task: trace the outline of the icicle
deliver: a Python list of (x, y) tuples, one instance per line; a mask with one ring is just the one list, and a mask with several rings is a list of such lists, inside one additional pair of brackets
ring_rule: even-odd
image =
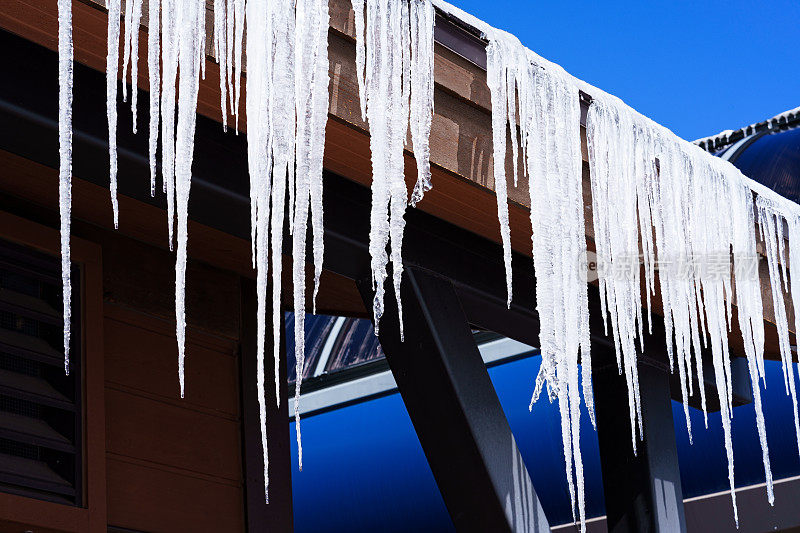
[[(373, 174), (370, 225), (370, 246), (372, 279), (375, 292), (373, 311), (376, 335), (384, 308), (384, 285), (387, 275), (387, 264), (391, 259), (393, 284), (398, 306), (401, 340), (403, 336), (402, 307), (400, 293), (402, 274), (402, 241), (405, 223), (403, 218), (408, 201), (408, 192), (405, 184), (403, 151), (409, 124), (409, 107), (414, 109), (411, 123), (412, 139), (420, 173), (420, 197), (424, 190), (429, 169), (427, 141), (432, 111), (432, 77), (433, 9), (429, 0), (414, 0), (411, 6), (406, 2), (395, 0), (366, 0), (366, 20), (360, 20), (365, 6), (363, 0), (354, 0), (359, 91), (369, 127)], [(360, 76), (363, 56), (364, 74)], [(386, 252), (388, 244), (391, 249), (388, 257)]]
[(373, 286), (376, 292), (373, 304), (373, 313), (376, 336), (379, 332), (380, 319), (383, 313), (384, 284), (388, 259), (386, 252), (390, 230), (388, 206), (391, 198), (390, 185), (390, 174), (399, 170), (391, 164), (397, 159), (390, 156), (390, 117), (400, 111), (395, 108), (397, 102), (390, 99), (394, 96), (397, 100), (399, 80), (392, 79), (392, 63), (397, 61), (395, 39), (399, 37), (399, 31), (392, 32), (390, 26), (391, 16), (389, 12), (391, 2), (387, 0), (367, 1), (366, 12), (367, 38), (365, 43), (366, 55), (365, 95), (367, 116), (370, 130), (370, 142), (373, 173), (372, 192), (372, 203), (370, 219), (370, 249)]
[(778, 331), (779, 345), (785, 389), (787, 394), (791, 394), (794, 402), (796, 403), (794, 388), (793, 369), (791, 362), (791, 354), (787, 320), (783, 298), (783, 287), (779, 270), (784, 268), (778, 264), (784, 260), (780, 255), (783, 247), (782, 234), (783, 219), (777, 211), (775, 206), (765, 197), (759, 196), (756, 201), (759, 217), (759, 226), (766, 253), (769, 270), (770, 284), (774, 308), (776, 327)]
[(299, 408), (300, 391), (305, 364), (305, 258), (310, 189), (311, 146), (314, 141), (313, 121), (315, 113), (313, 102), (316, 90), (313, 85), (318, 72), (314, 69), (315, 55), (319, 53), (319, 42), (314, 25), (315, 6), (308, 1), (299, 3), (297, 8), (296, 41), (296, 64), (294, 87), (296, 112), (298, 119), (296, 145), (295, 143), (297, 166), (294, 201), (295, 201), (292, 236), (293, 276), (293, 299), (295, 318), (295, 398), (294, 411), (296, 434), (298, 449), (298, 468), (302, 471), (302, 441)]
[(177, 9), (177, 25), (180, 73), (179, 80), (178, 122), (175, 152), (175, 189), (177, 217), (176, 300), (176, 331), (178, 343), (178, 366), (181, 398), (184, 394), (185, 323), (185, 279), (187, 255), (187, 240), (188, 204), (191, 181), (197, 99), (199, 87), (200, 55), (197, 51), (202, 42), (199, 36), (204, 30), (205, 3), (201, 0), (180, 0)]
[(504, 41), (495, 39), (490, 41), (486, 48), (487, 58), (487, 83), (491, 92), (493, 152), (494, 186), (496, 195), (506, 277), (507, 299), (507, 305), (510, 309), (512, 297), (511, 249), (506, 177), (505, 172), (508, 98), (504, 60), (512, 53)]
[(227, 89), (228, 85), (227, 78), (229, 70), (227, 64), (228, 53), (227, 38), (227, 33), (228, 19), (233, 20), (233, 14), (226, 12), (227, 5), (225, 0), (214, 0), (214, 5), (213, 9), (214, 17), (214, 39), (213, 43), (215, 56), (219, 64), (220, 80), (220, 102), (223, 131), (227, 132)]
[(148, 19), (149, 23), (148, 40), (148, 55), (149, 101), (150, 118), (149, 127), (149, 154), (150, 176), (150, 188), (151, 196), (155, 196), (156, 182), (156, 163), (160, 106), (160, 36), (160, 0), (148, 0)]
[[(732, 392), (728, 333), (732, 316), (733, 283), (730, 274), (730, 252), (732, 248), (738, 313), (753, 386), (757, 426), (761, 441), (768, 497), (772, 501), (772, 481), (758, 379), (763, 373), (763, 320), (758, 277), (746, 268), (755, 256), (751, 194), (746, 179), (733, 167), (680, 140), (661, 127), (633, 112), (617, 99), (597, 93), (587, 116), (587, 136), (592, 187), (595, 239), (600, 260), (608, 264), (599, 271), (601, 292), (609, 313), (619, 361), (632, 379), (628, 379), (629, 397), (636, 398), (637, 417), (640, 421), (633, 339), (643, 335), (638, 259), (623, 276), (613, 265), (626, 256), (637, 258), (641, 243), (649, 310), (649, 294), (653, 289), (654, 264), (658, 263), (670, 366), (675, 351), (690, 442), (692, 438), (687, 399), (692, 393), (693, 373), (697, 376), (701, 404), (705, 416), (706, 406), (701, 349), (710, 347), (719, 399), (734, 511), (736, 517), (731, 429)], [(780, 286), (780, 273), (775, 259), (773, 280)], [(772, 253), (776, 258), (782, 252), (773, 239)], [(629, 405), (634, 429), (634, 405)], [(731, 217), (719, 217), (720, 212), (729, 212)], [(779, 323), (786, 317), (777, 311)], [(658, 171), (652, 166), (657, 158)], [(774, 226), (768, 233), (775, 234)]]
[[(310, 207), (314, 235), (315, 275), (317, 281), (322, 268), (322, 161), (328, 104), (328, 70), (327, 37), (329, 22), (327, 3), (323, 0), (310, 0), (270, 2), (255, 0), (247, 3), (248, 37), (246, 43), (248, 64), (246, 109), (248, 120), (248, 160), (250, 180), (254, 262), (257, 273), (257, 344), (258, 360), (257, 383), (261, 416), (262, 444), (264, 449), (265, 491), (268, 495), (266, 425), (266, 408), (264, 404), (264, 363), (268, 273), (272, 269), (272, 329), (276, 332), (280, 330), (283, 229), (284, 217), (287, 211), (286, 196), (294, 188), (294, 206), (288, 205), (293, 238), (293, 295), (295, 316), (296, 388), (295, 416), (297, 427), (299, 465), (302, 470), (302, 452), (298, 404), (304, 364), (305, 268), (306, 230)], [(273, 341), (276, 396), (280, 402), (279, 344)]]
[[(588, 295), (583, 273), (577, 266), (585, 250), (580, 141), (580, 104), (578, 89), (558, 71), (552, 71), (533, 53), (523, 49), (516, 40), (498, 32), (489, 36), (489, 75), (493, 106), (493, 139), (504, 144), (508, 124), (514, 124), (512, 132), (516, 136), (516, 113), (508, 113), (508, 107), (519, 107), (520, 148), (524, 158), (524, 173), (528, 175), (531, 204), (532, 245), (534, 265), (537, 277), (536, 291), (537, 307), (541, 321), (540, 341), (543, 358), (530, 408), (546, 383), (550, 400), (557, 399), (561, 416), (561, 429), (568, 483), (574, 517), (576, 508), (584, 531), (585, 506), (583, 465), (580, 450), (580, 380), (583, 385), (584, 400), (594, 423), (589, 336)], [(503, 149), (495, 154), (495, 164), (504, 153)], [(577, 368), (582, 357), (582, 372)]]
[(116, 139), (117, 121), (117, 111), (116, 107), (118, 78), (120, 17), (121, 6), (119, 0), (107, 0), (108, 18), (107, 51), (106, 94), (106, 107), (109, 133), (110, 187), (114, 226), (118, 228), (117, 174), (117, 143)]
[(417, 37), (412, 42), (410, 73), (411, 84), (410, 123), (414, 155), (416, 160), (418, 177), (410, 199), (411, 206), (415, 206), (431, 187), (430, 152), (429, 141), (434, 101), (434, 49), (433, 28), (435, 21), (435, 11), (431, 4), (422, 0), (412, 0), (410, 6), (411, 27), (410, 34)]
[[(578, 269), (580, 257), (585, 251), (580, 142), (580, 104), (577, 88), (534, 61), (533, 65), (519, 64), (517, 75), (527, 70), (534, 81), (517, 83), (517, 90), (520, 94), (520, 121), (527, 144), (521, 146), (528, 159), (527, 166), (531, 204), (532, 242), (535, 271), (537, 275), (537, 308), (542, 324), (542, 351), (549, 354), (545, 377), (551, 390), (558, 397), (562, 423), (562, 434), (573, 512), (577, 502), (578, 518), (584, 531), (585, 511), (583, 466), (579, 444), (580, 414), (579, 356), (583, 358), (582, 377), (585, 401), (594, 424), (588, 318), (588, 299), (584, 273)], [(534, 93), (525, 92), (525, 86), (533, 87)]]
[[(768, 263), (776, 325), (778, 332), (779, 344), (785, 387), (792, 400), (797, 444), (800, 454), (800, 421), (798, 417), (798, 407), (793, 358), (790, 344), (787, 317), (783, 297), (783, 290), (788, 289), (786, 275), (786, 258), (783, 252), (783, 227), (785, 214), (789, 233), (789, 241), (790, 257), (789, 269), (798, 276), (791, 276), (791, 292), (793, 303), (797, 308), (800, 294), (800, 265), (794, 265), (798, 261), (791, 262), (792, 258), (797, 259), (797, 243), (800, 236), (800, 219), (796, 214), (790, 215), (790, 209), (783, 209), (760, 195), (756, 200), (759, 216), (759, 224), (764, 242)], [(800, 319), (795, 311), (795, 329), (800, 323)], [(781, 285), (781, 273), (783, 281)]]
[(246, 112), (248, 119), (248, 135), (247, 140), (250, 183), (253, 248), (253, 259), (257, 277), (257, 386), (264, 465), (265, 497), (268, 502), (268, 453), (267, 446), (264, 362), (266, 318), (266, 305), (268, 262), (268, 227), (270, 215), (270, 178), (271, 162), (269, 148), (269, 126), (268, 105), (270, 98), (270, 81), (267, 61), (271, 56), (271, 43), (272, 39), (266, 0), (251, 0), (246, 5), (249, 34), (246, 44), (246, 51), (248, 63), (248, 74), (246, 78)]
[(755, 239), (752, 191), (741, 185), (730, 183), (730, 203), (731, 223), (733, 231), (733, 247), (736, 298), (739, 326), (742, 333), (753, 395), (757, 427), (762, 453), (768, 499), (771, 504), (774, 500), (772, 484), (772, 477), (759, 382), (759, 375), (763, 376), (764, 337), (761, 287), (758, 275), (758, 259)]
[[(796, 216), (789, 216), (788, 223), (789, 251), (789, 268), (790, 270), (789, 279), (791, 283), (791, 296), (794, 308), (795, 326), (794, 330), (796, 337), (800, 334), (800, 217)], [(800, 422), (798, 419), (798, 407), (796, 393), (794, 393), (793, 401), (793, 405), (798, 453), (800, 454)], [(794, 366), (790, 351), (787, 363), (790, 368)], [(792, 374), (792, 385), (794, 388), (794, 379)]]
[(227, 110), (229, 108), (231, 113), (235, 113), (234, 107), (233, 72), (233, 48), (235, 21), (236, 17), (234, 0), (225, 0), (226, 17), (225, 22), (225, 48), (224, 52), (226, 56), (225, 60), (226, 68), (226, 75), (227, 85), (226, 92), (228, 96)]
[(233, 46), (235, 70), (234, 71), (234, 89), (235, 97), (233, 100), (233, 109), (235, 117), (235, 127), (238, 134), (238, 129), (240, 88), (242, 72), (242, 46), (244, 33), (245, 13), (246, 8), (245, 0), (234, 0), (234, 27)]
[(122, 87), (123, 101), (127, 103), (127, 86), (125, 82), (127, 74), (127, 70), (130, 58), (131, 33), (134, 5), (137, 0), (126, 0), (125, 4), (124, 19), (123, 56), (124, 54), (122, 78)]
[(356, 37), (356, 69), (357, 81), (359, 92), (359, 101), (362, 120), (367, 120), (367, 115), (366, 111), (367, 103), (365, 73), (365, 48), (366, 46), (364, 14), (365, 0), (352, 0), (352, 5), (354, 13), (354, 29)]
[[(271, 86), (269, 98), (269, 149), (272, 155), (272, 184), (271, 235), (270, 239), (273, 297), (273, 331), (279, 331), (280, 323), (280, 313), (283, 231), (286, 200), (287, 182), (294, 179), (295, 157), (295, 116), (296, 110), (295, 99), (286, 96), (295, 94), (296, 56), (296, 44), (294, 3), (290, 0), (282, 0), (268, 3), (273, 51), (271, 55), (272, 63), (268, 65)], [(279, 398), (279, 385), (282, 378), (279, 372), (279, 343), (273, 342), (276, 398)], [(304, 344), (296, 341), (304, 350)], [(299, 256), (304, 259), (304, 250)], [(298, 11), (303, 8), (299, 4)]]
[(601, 298), (610, 316), (618, 363), (622, 362), (628, 390), (632, 445), (636, 452), (636, 429), (642, 430), (636, 347), (635, 340), (641, 328), (641, 309), (638, 224), (649, 225), (649, 221), (638, 219), (637, 202), (641, 195), (637, 187), (647, 183), (634, 173), (633, 156), (635, 143), (633, 118), (624, 108), (608, 104), (601, 99), (595, 99), (590, 107), (587, 119), (587, 134), (592, 192), (593, 221), (598, 262), (604, 266), (598, 270)]
[(177, 2), (182, 0), (162, 0), (162, 81), (161, 104), (162, 171), (163, 189), (167, 196), (167, 215), (169, 247), (173, 250), (173, 231), (175, 215), (175, 129), (176, 83), (178, 64)]
[[(567, 75), (564, 71), (521, 46), (518, 40), (457, 12), (471, 24), (483, 28), (487, 38), (487, 82), (491, 91), (495, 181), (509, 305), (512, 297), (510, 236), (505, 161), (509, 129), (516, 186), (520, 156), (531, 196), (532, 245), (543, 364), (535, 383), (531, 406), (546, 385), (550, 401), (558, 400), (570, 498), (585, 531), (583, 468), (580, 450), (580, 388), (594, 424), (587, 288), (577, 264), (585, 249), (579, 122), (579, 88), (593, 94), (587, 126), (596, 250), (605, 267), (599, 274), (603, 321), (611, 326), (619, 369), (626, 375), (634, 452), (643, 432), (637, 370), (637, 336), (641, 350), (644, 331), (641, 302), (639, 254), (643, 259), (649, 328), (655, 269), (658, 265), (670, 368), (677, 364), (690, 442), (688, 403), (696, 380), (705, 416), (703, 350), (710, 351), (718, 391), (734, 515), (738, 526), (731, 429), (733, 399), (728, 334), (731, 329), (733, 290), (751, 379), (768, 499), (774, 499), (759, 380), (765, 380), (763, 315), (754, 233), (753, 192), (767, 258), (785, 387), (793, 402), (796, 437), (800, 454), (800, 419), (783, 291), (791, 290), (795, 309), (795, 331), (800, 330), (800, 207), (742, 176), (733, 166), (685, 142), (615, 99)], [(257, 379), (267, 501), (268, 477), (264, 364), (268, 276), (272, 268), (272, 319), (276, 396), (280, 402), (278, 349), (284, 220), (287, 210), (291, 235), (296, 354), (295, 414), (299, 461), (302, 470), (299, 397), (304, 365), (304, 337), (306, 240), (309, 215), (312, 223), (315, 302), (323, 266), (322, 166), (328, 105), (327, 0), (214, 0), (214, 52), (220, 64), (220, 103), (225, 129), (229, 105), (238, 124), (245, 14), (247, 18), (247, 103), (253, 265), (257, 271)], [(409, 127), (419, 175), (409, 203), (415, 205), (430, 187), (429, 139), (433, 106), (433, 11), (432, 0), (355, 0), (356, 67), (362, 116), (369, 122), (373, 169), (370, 247), (376, 335), (383, 310), (384, 287), (389, 261), (403, 335), (401, 300), (403, 219), (408, 200), (403, 151)], [(163, 188), (166, 193), (170, 249), (177, 214), (176, 311), (180, 390), (184, 396), (185, 300), (188, 207), (199, 79), (205, 72), (205, 1), (199, 0), (154, 0), (149, 3), (150, 164), (151, 194), (155, 194), (157, 145), (161, 118)], [(71, 3), (59, 0), (59, 198), (64, 306), (65, 371), (69, 373), (72, 54)], [(111, 191), (114, 225), (118, 225), (116, 132), (121, 0), (106, 0), (109, 13), (106, 87)], [(131, 64), (133, 128), (136, 132), (139, 25), (143, 0), (128, 0), (124, 12), (123, 98), (127, 98), (126, 67)], [(722, 270), (709, 271), (702, 261), (719, 258)], [(783, 222), (788, 226), (789, 264), (787, 269)], [(434, 0), (442, 9), (458, 11), (440, 0)], [(176, 78), (179, 83), (176, 130)], [(730, 275), (730, 250), (736, 278)], [(755, 260), (755, 275), (747, 268)]]
[(138, 64), (139, 32), (142, 10), (142, 0), (130, 0), (126, 2), (125, 19), (125, 36), (123, 70), (123, 100), (126, 96), (127, 87), (125, 80), (129, 61), (131, 66), (131, 99), (132, 121), (132, 130), (134, 134), (137, 133), (137, 112), (138, 90)]
[(327, 39), (329, 20), (328, 4), (323, 0), (316, 0), (314, 8), (314, 33), (311, 40), (315, 51), (314, 77), (312, 81), (313, 92), (311, 102), (311, 114), (304, 114), (309, 121), (308, 128), (311, 138), (308, 147), (309, 171), (309, 186), (312, 226), (314, 271), (313, 310), (316, 314), (316, 300), (322, 271), (324, 251), (323, 230), (323, 157), (325, 141), (325, 129), (329, 104), (328, 86), (329, 82), (329, 65)]
[(408, 129), (409, 116), (411, 39), (410, 34), (409, 4), (404, 1), (391, 3), (389, 7), (390, 31), (395, 35), (399, 35), (399, 45), (402, 53), (400, 58), (395, 57), (391, 62), (391, 70), (389, 82), (389, 99), (391, 107), (388, 142), (389, 146), (389, 171), (387, 176), (389, 180), (390, 201), (389, 210), (390, 256), (392, 264), (392, 279), (398, 310), (400, 340), (404, 340), (404, 326), (401, 296), (400, 292), (403, 266), (402, 259), (402, 242), (405, 225), (404, 215), (408, 202), (408, 195), (404, 173), (404, 146)]
[(63, 319), (64, 363), (65, 373), (69, 375), (70, 365), (71, 301), (71, 264), (70, 241), (71, 211), (72, 130), (73, 78), (72, 8), (72, 0), (58, 0), (58, 37), (59, 89), (59, 199), (61, 258), (63, 297)]

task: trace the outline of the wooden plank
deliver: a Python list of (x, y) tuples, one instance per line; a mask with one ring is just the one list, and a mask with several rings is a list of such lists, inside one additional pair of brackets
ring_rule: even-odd
[(186, 406), (178, 406), (107, 387), (105, 393), (107, 420), (107, 437), (106, 448), (108, 453), (203, 474), (238, 484), (242, 482), (240, 427), (239, 421), (194, 410)]
[(242, 492), (241, 487), (216, 482), (200, 477), (195, 477), (149, 464), (131, 461), (111, 455), (107, 459), (108, 485), (108, 525), (142, 531), (220, 531), (231, 532), (244, 531)]
[(174, 321), (170, 322), (110, 304), (106, 304), (104, 325), (107, 339), (106, 354), (106, 385), (132, 392), (161, 401), (235, 420), (239, 417), (238, 380), (238, 366), (235, 343), (200, 333), (190, 328), (187, 332), (186, 397), (180, 400), (177, 375), (177, 348), (175, 338)]
[[(92, 232), (91, 238), (102, 245), (106, 259), (103, 272), (104, 296), (106, 301), (160, 317), (174, 323), (175, 319), (175, 255), (166, 250), (144, 244), (108, 231)], [(197, 261), (190, 260), (187, 265), (186, 280), (186, 313), (188, 324), (211, 335), (232, 339), (239, 339), (239, 307), (238, 276), (234, 273), (222, 270)]]
[[(174, 261), (167, 251), (166, 217), (163, 210), (125, 196), (119, 197), (120, 211), (124, 218), (117, 233), (111, 223), (108, 190), (75, 177), (73, 181), (73, 235), (84, 237), (118, 249), (133, 248), (154, 256), (155, 251), (140, 245), (144, 243), (161, 250), (162, 257), (169, 257), (170, 269), (174, 268)], [(47, 222), (54, 228), (58, 227), (57, 203), (58, 179), (56, 170), (0, 149), (0, 190), (18, 206), (30, 204), (31, 209), (37, 211), (37, 218)], [(191, 259), (187, 269), (188, 280), (200, 280), (204, 276), (193, 263), (197, 261), (247, 277), (254, 278), (249, 242), (189, 220), (189, 254)], [(317, 305), (319, 312), (338, 313), (350, 316), (366, 316), (363, 306), (353, 281), (323, 270)], [(174, 285), (169, 285), (162, 294), (130, 299), (135, 293), (128, 290), (132, 285), (123, 277), (116, 279), (110, 276), (106, 279), (113, 283), (115, 298), (130, 304), (144, 305), (149, 301), (148, 309), (167, 318), (174, 317)], [(284, 256), (284, 306), (291, 306), (291, 279), (290, 258)], [(161, 275), (164, 283), (174, 283), (174, 271)], [(197, 324), (195, 316), (191, 312), (186, 314), (189, 325)], [(227, 302), (223, 309), (229, 309), (237, 300)], [(123, 235), (130, 238), (118, 241), (116, 235)], [(238, 317), (238, 308), (230, 311)], [(129, 261), (136, 262), (136, 257), (129, 256)], [(230, 337), (234, 334), (228, 329), (225, 333)], [(153, 301), (161, 302), (154, 309)], [(116, 257), (109, 257), (109, 261), (117, 261)]]

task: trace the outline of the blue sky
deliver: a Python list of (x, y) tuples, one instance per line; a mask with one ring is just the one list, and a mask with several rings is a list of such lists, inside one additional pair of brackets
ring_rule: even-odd
[(449, 0), (455, 5), (493, 25), (517, 35), (526, 46), (550, 60), (559, 63), (572, 74), (623, 99), (631, 106), (689, 140), (756, 122), (800, 105), (800, 4), (797, 0), (729, 1), (627, 1), (607, 2), (543, 0)]

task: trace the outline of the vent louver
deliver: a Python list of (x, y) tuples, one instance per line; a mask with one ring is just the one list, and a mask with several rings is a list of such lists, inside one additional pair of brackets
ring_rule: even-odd
[(73, 267), (73, 310), (71, 372), (65, 376), (63, 363), (60, 265), (58, 259), (5, 241), (0, 241), (0, 491), (67, 504), (81, 505), (82, 450), (81, 441), (82, 432), (80, 343), (80, 302), (79, 271)]

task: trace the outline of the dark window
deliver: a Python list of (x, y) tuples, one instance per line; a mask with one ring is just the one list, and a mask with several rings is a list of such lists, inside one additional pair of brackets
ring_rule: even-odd
[(81, 408), (80, 275), (78, 268), (73, 268), (73, 301), (70, 375), (64, 374), (62, 298), (59, 259), (4, 241), (0, 241), (0, 491), (67, 504), (81, 505), (82, 412)]

